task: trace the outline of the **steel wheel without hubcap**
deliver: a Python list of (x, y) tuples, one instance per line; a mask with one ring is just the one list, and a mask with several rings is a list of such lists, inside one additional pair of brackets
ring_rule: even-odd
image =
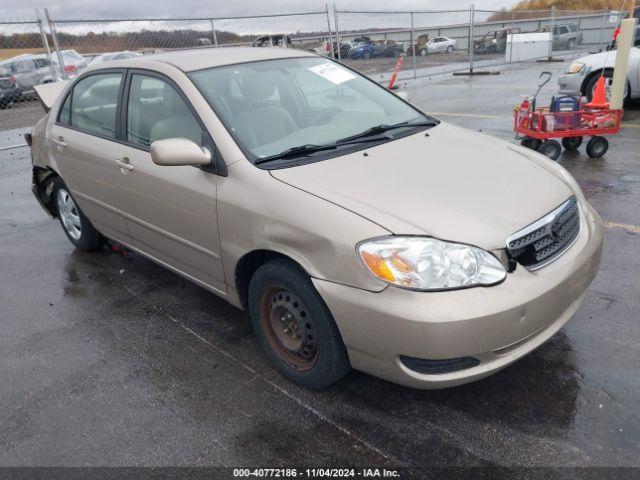
[(58, 212), (63, 225), (66, 231), (71, 238), (78, 241), (82, 235), (82, 226), (79, 211), (74, 201), (69, 192), (63, 189), (59, 189), (57, 193), (56, 203)]
[(299, 371), (310, 370), (316, 364), (318, 357), (318, 350), (317, 335), (313, 321), (306, 308), (296, 296), (283, 287), (273, 286), (264, 290), (260, 304), (260, 322), (267, 340), (272, 348), (281, 359)]

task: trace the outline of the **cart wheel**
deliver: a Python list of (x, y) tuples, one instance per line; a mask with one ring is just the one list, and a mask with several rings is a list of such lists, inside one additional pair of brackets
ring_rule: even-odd
[(608, 149), (609, 144), (606, 138), (598, 136), (593, 136), (587, 144), (586, 150), (589, 157), (594, 158), (600, 158), (605, 155)]
[(549, 158), (554, 161), (558, 159), (562, 151), (562, 146), (558, 141), (554, 140), (545, 140), (539, 145), (538, 151)]
[(539, 147), (541, 143), (542, 142), (538, 139), (533, 138), (529, 137), (524, 137), (521, 141), (521, 145), (527, 148), (533, 149), (534, 150), (538, 150)]
[(578, 136), (576, 137), (566, 137), (562, 139), (562, 145), (566, 150), (573, 151), (577, 150), (579, 148), (583, 141), (583, 137), (582, 136)]

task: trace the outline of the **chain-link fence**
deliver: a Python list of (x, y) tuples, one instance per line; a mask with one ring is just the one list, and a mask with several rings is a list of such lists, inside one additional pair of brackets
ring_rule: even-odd
[(399, 79), (409, 79), (450, 72), (476, 71), (501, 64), (536, 59), (550, 59), (605, 49), (619, 20), (624, 16), (624, 12), (543, 10), (525, 11), (494, 11), (473, 9), (416, 11), (364, 11), (342, 10), (334, 5), (331, 10), (326, 5), (314, 11), (243, 16), (172, 19), (53, 19), (46, 10), (44, 17), (22, 22), (0, 22), (0, 107), (0, 131), (31, 126), (44, 113), (34, 98), (33, 86), (63, 78), (73, 78), (89, 65), (108, 60), (144, 55), (166, 50), (236, 46), (281, 46), (311, 51), (337, 59), (380, 82), (388, 82), (394, 68), (399, 67)]
[(464, 10), (432, 11), (373, 11), (335, 10), (336, 36), (341, 45), (340, 52), (341, 61), (384, 82), (388, 78), (395, 63), (391, 58), (403, 53), (405, 57), (399, 75), (400, 79), (416, 78), (450, 72), (467, 71), (527, 60), (545, 59), (602, 50), (607, 46), (618, 20), (624, 13), (604, 11), (567, 11), (557, 10), (501, 11), (477, 10), (472, 7)]
[(42, 22), (36, 19), (35, 21), (14, 21), (0, 22), (0, 130), (4, 132), (0, 138), (0, 150), (17, 142), (24, 143), (19, 133), (14, 130), (34, 124), (44, 112), (36, 100), (34, 86), (42, 83), (55, 81), (57, 77), (50, 59), (47, 37)]

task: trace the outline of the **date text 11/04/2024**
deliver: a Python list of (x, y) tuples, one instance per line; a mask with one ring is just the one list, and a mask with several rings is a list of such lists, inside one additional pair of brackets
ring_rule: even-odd
[(257, 469), (234, 469), (233, 474), (234, 477), (269, 477), (292, 478), (301, 477), (314, 478), (352, 478), (356, 477), (369, 478), (400, 478), (400, 473), (396, 470), (392, 470), (381, 468), (346, 469), (334, 468), (310, 468), (306, 469), (284, 468), (259, 468)]

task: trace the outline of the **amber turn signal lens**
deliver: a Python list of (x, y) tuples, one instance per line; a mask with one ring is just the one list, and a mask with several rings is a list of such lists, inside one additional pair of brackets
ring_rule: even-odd
[(368, 252), (361, 252), (361, 256), (364, 262), (371, 271), (377, 276), (381, 278), (390, 282), (394, 282), (396, 279), (383, 258)]

